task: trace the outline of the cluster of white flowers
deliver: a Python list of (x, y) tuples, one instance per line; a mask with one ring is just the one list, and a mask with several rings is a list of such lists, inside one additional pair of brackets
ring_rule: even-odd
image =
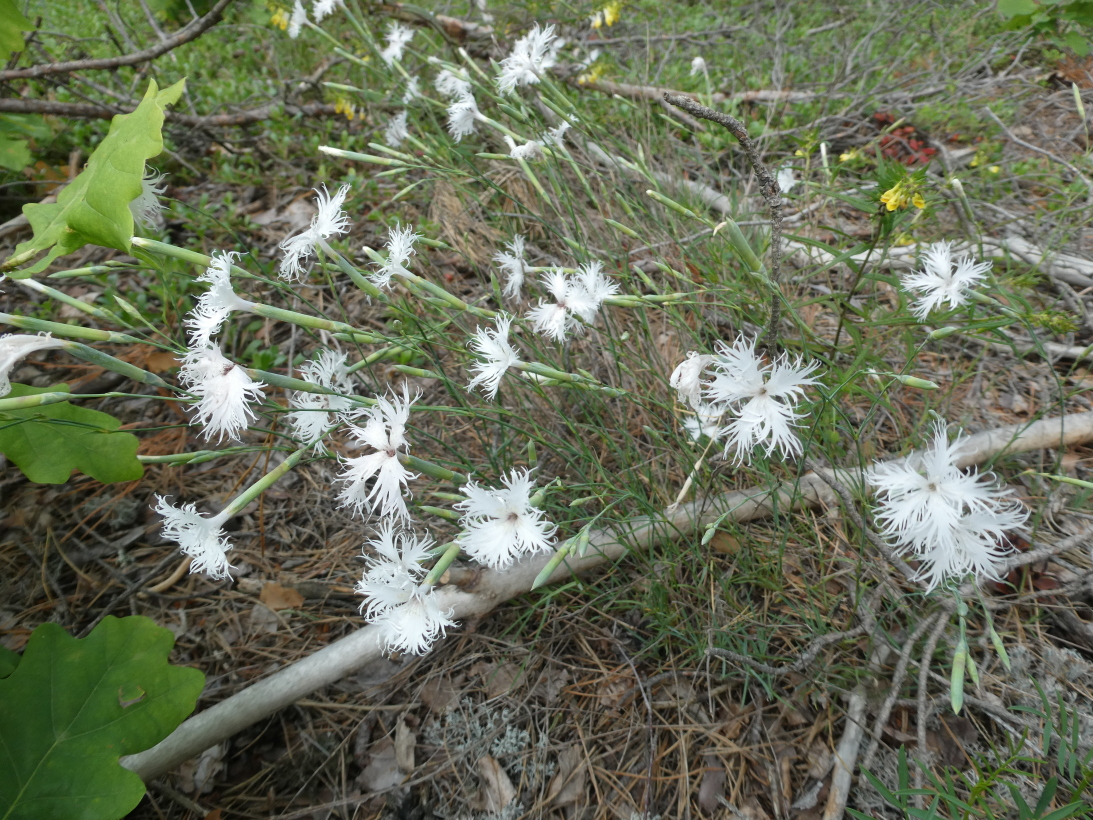
[(918, 575), (930, 590), (947, 578), (959, 579), (970, 572), (978, 578), (997, 579), (1008, 551), (1005, 546), (1007, 534), (1022, 527), (1028, 519), (1028, 512), (1012, 495), (1011, 490), (997, 487), (990, 476), (961, 470), (956, 464), (965, 440), (959, 437), (950, 444), (946, 422), (938, 422), (935, 427), (933, 444), (926, 452), (910, 461), (875, 464), (869, 479), (881, 499), (876, 513), (884, 532), (904, 554), (909, 554), (922, 562)]
[(541, 280), (544, 287), (554, 299), (553, 303), (540, 301), (527, 315), (535, 331), (558, 341), (564, 341), (571, 332), (579, 332), (584, 328), (579, 320), (592, 324), (604, 300), (618, 293), (618, 285), (604, 273), (602, 263), (593, 261), (580, 266), (572, 277), (559, 269), (548, 271)]
[(350, 185), (346, 184), (341, 186), (335, 194), (331, 196), (325, 187), (320, 191), (316, 189), (316, 199), (317, 211), (308, 229), (283, 241), (279, 246), (284, 252), (279, 271), (282, 278), (297, 281), (305, 271), (304, 264), (313, 253), (316, 247), (332, 237), (346, 233), (350, 226), (349, 216), (341, 209), (350, 189)]
[(951, 309), (966, 303), (968, 290), (985, 279), (992, 266), (990, 261), (976, 263), (966, 253), (954, 259), (951, 242), (943, 241), (929, 246), (924, 255), (922, 268), (902, 277), (901, 282), (904, 289), (919, 295), (913, 306), (913, 314), (921, 320), (926, 318), (931, 311), (947, 303)]
[[(713, 439), (725, 438), (724, 458), (732, 451), (735, 463), (748, 463), (756, 446), (764, 445), (767, 458), (777, 451), (786, 459), (802, 454), (802, 445), (793, 428), (803, 416), (795, 410), (807, 387), (819, 383), (812, 376), (819, 363), (804, 364), (800, 359), (792, 360), (786, 354), (767, 364), (756, 350), (757, 340), (740, 335), (731, 346), (718, 341), (715, 355), (690, 353), (671, 375), (670, 385), (678, 391), (679, 400), (691, 407), (696, 416), (685, 426), (695, 439), (704, 434)], [(720, 421), (726, 415), (732, 416), (723, 427)], [(706, 370), (711, 372), (710, 378), (703, 380)]]
[(231, 282), (231, 269), (238, 252), (213, 252), (212, 262), (203, 274), (195, 281), (207, 283), (211, 286), (199, 297), (198, 304), (185, 321), (190, 333), (190, 347), (196, 349), (210, 346), (212, 336), (218, 333), (230, 314), (235, 311), (248, 311), (255, 307), (253, 303), (238, 296), (233, 289)]

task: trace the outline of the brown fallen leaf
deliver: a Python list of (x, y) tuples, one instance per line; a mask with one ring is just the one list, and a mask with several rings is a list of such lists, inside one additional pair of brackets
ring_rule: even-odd
[(806, 754), (806, 758), (808, 765), (808, 776), (816, 780), (822, 780), (831, 769), (834, 762), (834, 756), (828, 745), (821, 738), (816, 738), (810, 746)]
[(268, 582), (263, 585), (260, 595), (260, 601), (273, 611), (288, 609), (296, 609), (302, 606), (304, 602), (303, 596), (297, 590), (272, 582)]
[(558, 754), (557, 770), (548, 787), (547, 800), (552, 806), (561, 807), (574, 804), (584, 797), (585, 785), (587, 773), (584, 756), (581, 749), (576, 746), (568, 746)]
[(710, 817), (715, 817), (720, 807), (720, 799), (724, 796), (727, 777), (725, 769), (715, 755), (708, 754), (704, 756), (705, 770), (702, 777), (698, 793), (698, 803), (703, 812)]
[(420, 698), (423, 704), (434, 714), (441, 714), (448, 711), (455, 703), (457, 696), (457, 691), (451, 680), (445, 677), (436, 677), (425, 683), (420, 691)]
[(487, 755), (480, 758), (477, 763), (477, 768), (481, 783), (479, 795), (479, 807), (484, 811), (492, 814), (500, 812), (516, 798), (516, 791), (509, 778), (495, 758)]
[(405, 777), (399, 770), (396, 760), (395, 743), (388, 737), (380, 740), (369, 749), (371, 759), (358, 778), (358, 782), (363, 789), (374, 792), (394, 787), (400, 784)]
[(405, 774), (409, 774), (413, 772), (415, 765), (415, 754), (416, 736), (405, 723), (404, 716), (400, 716), (396, 725), (394, 745), (396, 763), (400, 771)]

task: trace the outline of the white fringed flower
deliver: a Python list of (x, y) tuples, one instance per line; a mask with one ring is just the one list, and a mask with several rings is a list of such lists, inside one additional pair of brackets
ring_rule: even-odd
[(429, 535), (422, 537), (411, 531), (398, 529), (394, 521), (388, 520), (381, 523), (376, 532), (378, 537), (367, 541), (378, 557), (366, 557), (368, 564), (367, 574), (376, 577), (395, 577), (402, 575), (417, 579), (424, 577), (428, 571), (421, 563), (431, 558), (431, 551), (436, 541)]
[[(338, 479), (345, 485), (338, 497), (344, 506), (352, 506), (359, 513), (367, 509), (386, 517), (391, 516), (409, 520), (410, 516), (402, 492), (405, 485), (417, 475), (405, 469), (398, 457), (400, 448), (410, 449), (405, 437), (405, 425), (408, 420), (411, 406), (416, 399), (409, 396), (408, 388), (404, 385), (403, 399), (379, 397), (364, 427), (351, 426), (351, 432), (361, 444), (371, 447), (375, 452), (362, 456), (343, 460), (348, 469)], [(370, 492), (367, 488), (368, 482), (375, 477), (375, 482)]]
[(287, 279), (298, 279), (304, 272), (304, 264), (314, 251), (319, 242), (347, 232), (351, 224), (348, 215), (341, 209), (350, 189), (349, 184), (343, 184), (332, 197), (324, 185), (321, 191), (316, 188), (318, 213), (313, 217), (310, 227), (302, 233), (284, 240), (279, 246), (285, 253), (280, 265), (280, 277)]
[(468, 391), (479, 385), (483, 385), (485, 394), (491, 400), (495, 399), (501, 380), (509, 368), (521, 362), (508, 340), (508, 334), (513, 317), (499, 312), (496, 318), (496, 330), (488, 327), (478, 329), (468, 344), (469, 349), (483, 359), (475, 362), (470, 366), (476, 375), (468, 384)]
[(718, 358), (708, 354), (700, 354), (694, 350), (687, 354), (687, 358), (676, 367), (670, 377), (669, 385), (677, 390), (679, 401), (697, 410), (702, 403), (701, 397), (702, 389), (702, 376), (707, 366)]
[(403, 104), (409, 104), (421, 96), (420, 81), (417, 76), (410, 76), (406, 83), (403, 93), (402, 100)]
[(234, 440), (256, 415), (249, 405), (262, 399), (263, 383), (253, 381), (244, 369), (224, 357), (217, 345), (188, 350), (182, 361), (179, 379), (187, 389), (198, 398), (192, 406), (195, 417), (203, 426), (206, 440), (210, 440), (215, 436), (220, 442), (226, 437)]
[(707, 64), (703, 57), (697, 56), (692, 59), (690, 67), (690, 76), (694, 76), (706, 73), (707, 69)]
[(555, 65), (557, 60), (557, 54), (564, 42), (556, 38), (553, 24), (541, 29), (537, 23), (530, 32), (515, 43), (512, 52), (501, 63), (501, 71), (497, 79), (497, 85), (502, 93), (508, 93), (514, 90), (517, 86), (539, 84), (540, 75)]
[(434, 86), (439, 93), (451, 99), (457, 100), (472, 95), (473, 87), (467, 74), (461, 70), (455, 72), (446, 68), (440, 71), (434, 81)]
[(217, 251), (212, 255), (212, 263), (195, 281), (208, 283), (210, 287), (199, 297), (197, 305), (184, 322), (189, 329), (191, 348), (202, 348), (210, 346), (212, 336), (218, 333), (223, 324), (233, 311), (250, 311), (255, 304), (240, 297), (234, 292), (231, 282), (231, 268), (238, 253)]
[(990, 261), (975, 263), (967, 253), (953, 259), (952, 243), (943, 241), (930, 245), (923, 257), (923, 268), (901, 278), (901, 284), (904, 289), (919, 296), (913, 307), (913, 314), (920, 319), (925, 319), (930, 312), (946, 303), (953, 309), (967, 302), (966, 292), (975, 285), (984, 280), (993, 265)]
[(399, 148), (409, 135), (407, 121), (408, 113), (406, 110), (402, 110), (388, 121), (384, 134), (384, 140), (387, 145), (393, 148)]
[(137, 224), (147, 228), (157, 228), (163, 223), (162, 211), (163, 207), (158, 197), (166, 191), (166, 185), (162, 183), (165, 175), (151, 168), (147, 168), (141, 182), (142, 189), (140, 194), (129, 203), (129, 210)]
[(380, 56), (387, 65), (391, 66), (394, 62), (402, 60), (405, 47), (414, 36), (414, 31), (398, 22), (393, 22), (384, 38), (388, 45), (381, 51)]
[(524, 281), (526, 263), (524, 258), (525, 248), (525, 237), (518, 234), (506, 246), (508, 250), (495, 253), (493, 260), (500, 268), (505, 278), (503, 293), (506, 298), (518, 298)]
[(163, 517), (162, 535), (178, 543), (183, 554), (191, 557), (190, 572), (205, 572), (211, 579), (218, 580), (229, 576), (231, 567), (225, 553), (233, 547), (221, 528), (231, 516), (226, 512), (210, 517), (198, 513), (194, 504), (185, 504), (180, 507), (173, 506), (162, 496), (156, 495), (155, 511)]
[(397, 223), (394, 228), (389, 229), (389, 238), (385, 246), (388, 251), (386, 262), (369, 275), (369, 280), (380, 289), (390, 287), (391, 280), (394, 275), (409, 276), (410, 272), (406, 266), (411, 256), (415, 253), (414, 244), (421, 234), (414, 233), (412, 226), (401, 227)]
[(457, 622), (452, 619), (453, 609), (444, 612), (440, 607), (435, 591), (430, 586), (410, 584), (400, 590), (405, 599), (402, 603), (386, 610), (373, 621), (380, 629), (381, 641), (385, 651), (421, 655), (427, 652), (436, 641), (445, 635), (447, 629), (457, 626)]
[(316, 23), (320, 22), (327, 16), (333, 13), (338, 6), (342, 5), (344, 0), (315, 0), (312, 11)]
[(21, 335), (9, 334), (0, 336), (0, 397), (5, 396), (12, 391), (9, 375), (16, 362), (33, 352), (48, 349), (63, 348), (65, 343), (61, 340), (53, 338), (49, 333), (42, 335)]
[(450, 105), (447, 111), (448, 121), (448, 129), (452, 137), (458, 142), (464, 137), (475, 133), (477, 123), (481, 115), (473, 95), (469, 93), (458, 99)]
[(301, 33), (302, 27), (306, 24), (308, 19), (306, 10), (301, 1), (302, 0), (295, 0), (293, 11), (288, 24), (287, 31), (289, 37), (293, 39), (297, 39)]
[(598, 261), (592, 261), (578, 267), (575, 277), (588, 298), (588, 304), (585, 308), (585, 313), (581, 314), (585, 321), (592, 322), (604, 300), (617, 294), (620, 287), (604, 273), (602, 263)]
[(336, 392), (340, 395), (311, 393), (303, 391), (296, 391), (291, 400), (293, 411), (287, 415), (287, 420), (293, 429), (294, 437), (303, 444), (317, 444), (340, 421), (347, 421), (354, 405), (347, 395), (352, 393), (352, 387), (346, 365), (346, 356), (330, 350), (322, 350), (317, 358), (306, 363), (300, 370), (304, 380)]
[(776, 175), (776, 181), (781, 192), (788, 194), (799, 184), (799, 180), (796, 178), (794, 170), (791, 166), (787, 165), (779, 169)]
[(527, 318), (532, 321), (534, 330), (558, 341), (563, 341), (571, 331), (580, 332), (582, 327), (575, 317), (594, 317), (598, 305), (585, 289), (578, 279), (567, 277), (563, 271), (556, 269), (546, 273), (541, 280), (545, 288), (555, 298), (555, 303), (544, 303), (541, 299), (537, 306), (528, 312)]
[(542, 157), (542, 146), (538, 141), (534, 140), (528, 141), (522, 145), (517, 145), (514, 139), (510, 136), (506, 134), (504, 139), (509, 148), (509, 154), (513, 159), (524, 160), (535, 160)]
[(802, 446), (793, 429), (802, 416), (795, 411), (796, 404), (803, 396), (805, 387), (819, 383), (809, 375), (818, 368), (818, 363), (806, 364), (783, 357), (766, 366), (755, 351), (756, 339), (748, 340), (742, 334), (731, 348), (722, 342), (718, 343), (718, 356), (710, 366), (714, 373), (713, 378), (704, 384), (704, 399), (713, 404), (730, 408), (737, 414), (720, 433), (727, 437), (724, 454), (727, 458), (730, 449), (735, 448), (734, 460), (739, 464), (749, 461), (753, 448), (766, 442), (765, 453), (768, 457), (776, 450), (780, 450), (784, 459), (802, 453)]
[(723, 433), (722, 421), (725, 411), (724, 406), (700, 403), (694, 407), (694, 415), (686, 417), (683, 422), (683, 427), (693, 441), (698, 441), (704, 436), (716, 441)]
[(1012, 496), (1011, 491), (994, 485), (989, 474), (966, 473), (957, 466), (957, 460), (966, 440), (960, 436), (950, 444), (946, 422), (935, 425), (933, 444), (926, 452), (911, 459), (875, 465), (868, 479), (880, 498), (876, 516), (883, 533), (894, 541), (900, 551), (911, 554), (924, 562), (919, 574), (931, 589), (946, 577), (961, 577), (971, 571), (979, 578), (995, 578), (1006, 554), (1003, 545), (1007, 532), (1022, 527), (1029, 514)]
[(559, 125), (548, 131), (539, 138), (540, 143), (546, 146), (560, 146), (564, 141), (564, 136), (571, 127), (570, 122), (564, 121)]
[(523, 555), (551, 551), (551, 538), (557, 528), (544, 518), (544, 513), (531, 505), (530, 499), (533, 486), (529, 471), (515, 469), (507, 476), (502, 476), (503, 489), (484, 488), (472, 481), (460, 488), (469, 498), (453, 505), (466, 513), (460, 521), (465, 530), (457, 538), (462, 549), (473, 559), (491, 568), (506, 568), (516, 559)]

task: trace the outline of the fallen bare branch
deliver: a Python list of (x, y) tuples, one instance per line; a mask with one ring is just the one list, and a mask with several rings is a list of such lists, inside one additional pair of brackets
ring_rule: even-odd
[[(169, 771), (191, 757), (316, 690), (337, 681), (364, 664), (381, 656), (379, 628), (368, 625), (190, 718), (154, 748), (122, 759), (122, 765), (148, 780)], [(619, 560), (633, 550), (647, 549), (670, 538), (684, 537), (726, 515), (737, 523), (767, 517), (777, 508), (780, 512), (832, 500), (832, 493), (820, 478), (809, 473), (791, 485), (735, 491), (708, 497), (678, 507), (671, 515), (634, 519), (625, 530), (600, 530), (591, 536), (589, 553), (557, 568), (548, 582), (554, 583)], [(991, 430), (969, 436), (956, 462), (963, 467), (981, 463), (999, 455), (1083, 443), (1093, 440), (1093, 411)], [(511, 598), (526, 593), (552, 556), (542, 555), (521, 562), (505, 572), (484, 569), (472, 591), (447, 586), (437, 591), (442, 608), (451, 608), (458, 619), (481, 617)]]
[[(170, 110), (165, 111), (167, 121), (196, 128), (241, 126), (270, 119), (280, 111), (312, 117), (327, 117), (339, 115), (334, 105), (319, 103), (307, 103), (300, 105), (283, 105), (279, 103), (271, 103), (266, 105), (233, 113), (205, 116), (184, 114)], [(0, 113), (29, 113), (54, 115), (77, 119), (110, 119), (114, 116), (129, 111), (84, 103), (69, 103), (34, 99), (10, 98), (0, 100)]]
[(138, 64), (152, 60), (182, 45), (195, 39), (220, 21), (226, 8), (234, 0), (219, 0), (206, 15), (191, 22), (171, 36), (150, 48), (116, 57), (80, 60), (42, 64), (26, 68), (0, 71), (0, 82), (21, 79), (35, 79), (47, 76), (77, 71), (111, 69)]
[[(632, 99), (646, 99), (657, 103), (668, 95), (698, 100), (700, 94), (661, 87), (622, 83), (605, 80), (587, 80), (582, 82), (576, 77), (569, 81), (572, 86), (585, 90), (596, 91)], [(808, 102), (820, 96), (815, 92), (773, 89), (775, 90), (754, 90), (729, 93), (715, 92), (711, 98), (713, 102), (718, 103), (727, 101), (772, 103), (777, 102)]]

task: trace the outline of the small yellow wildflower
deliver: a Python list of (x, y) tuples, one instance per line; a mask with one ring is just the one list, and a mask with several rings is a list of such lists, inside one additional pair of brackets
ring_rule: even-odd
[(598, 29), (605, 25), (609, 27), (614, 25), (620, 19), (621, 13), (621, 0), (614, 0), (591, 16), (591, 27)]
[(602, 77), (606, 70), (604, 66), (599, 64), (594, 64), (589, 71), (578, 76), (577, 81), (578, 85), (584, 85), (595, 82)]
[(912, 203), (916, 208), (920, 209), (924, 209), (926, 206), (926, 202), (920, 193), (915, 192), (912, 198)]
[(880, 200), (889, 212), (906, 207), (910, 200), (902, 180), (881, 195)]
[(805, 152), (800, 149), (798, 149), (794, 152), (794, 156), (799, 157), (804, 157), (806, 156)]
[(863, 155), (860, 149), (854, 148), (849, 151), (841, 153), (838, 158), (842, 162), (847, 162), (862, 159)]
[(289, 22), (289, 16), (284, 9), (278, 9), (272, 16), (270, 20), (271, 24), (280, 28), (282, 31), (287, 30)]
[(996, 174), (1000, 172), (1000, 166), (996, 165), (988, 166), (988, 171), (993, 174)]
[(342, 98), (336, 99), (335, 108), (335, 113), (342, 114), (346, 117), (347, 120), (352, 121), (356, 116), (356, 109), (354, 104)]
[(915, 244), (914, 238), (909, 234), (905, 232), (901, 232), (894, 240), (894, 244), (898, 246), (907, 246)]

